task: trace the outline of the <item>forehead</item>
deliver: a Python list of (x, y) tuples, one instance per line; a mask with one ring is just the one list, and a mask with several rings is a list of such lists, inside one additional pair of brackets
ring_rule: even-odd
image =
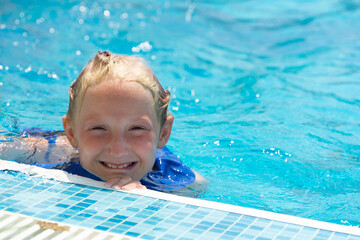
[(112, 98), (118, 97), (122, 97), (125, 99), (136, 99), (145, 101), (149, 101), (153, 102), (153, 100), (151, 92), (141, 84), (135, 81), (129, 81), (114, 79), (110, 79), (89, 87), (85, 93), (84, 98), (91, 96), (106, 96)]
[(108, 80), (110, 81), (105, 81), (93, 86), (89, 87), (84, 96), (83, 103), (80, 111), (81, 115), (88, 115), (100, 110), (104, 114), (114, 114), (118, 113), (119, 115), (140, 114), (148, 114), (155, 115), (155, 108), (153, 98), (151, 92), (139, 83), (130, 81)]

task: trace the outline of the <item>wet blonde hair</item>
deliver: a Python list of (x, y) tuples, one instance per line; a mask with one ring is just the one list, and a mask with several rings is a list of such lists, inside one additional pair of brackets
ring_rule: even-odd
[(87, 66), (82, 71), (76, 80), (71, 85), (69, 91), (69, 97), (70, 97), (68, 113), (67, 112), (67, 117), (71, 122), (76, 116), (76, 111), (78, 111), (82, 105), (83, 100), (88, 88), (110, 79), (118, 79), (122, 81), (127, 81), (136, 82), (140, 84), (151, 92), (153, 98), (155, 110), (161, 127), (164, 125), (167, 117), (167, 110), (170, 100), (170, 92), (164, 89), (154, 74), (146, 64), (145, 60), (139, 57), (133, 56), (118, 55), (112, 54), (106, 51), (102, 52), (99, 51), (95, 57), (89, 61)]

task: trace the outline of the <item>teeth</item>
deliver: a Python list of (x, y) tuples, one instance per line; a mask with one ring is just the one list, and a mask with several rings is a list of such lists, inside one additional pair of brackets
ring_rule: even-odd
[(131, 165), (132, 165), (132, 163), (128, 163), (121, 165), (115, 165), (110, 163), (104, 162), (103, 161), (104, 165), (105, 165), (111, 168), (118, 169), (126, 168), (127, 167)]

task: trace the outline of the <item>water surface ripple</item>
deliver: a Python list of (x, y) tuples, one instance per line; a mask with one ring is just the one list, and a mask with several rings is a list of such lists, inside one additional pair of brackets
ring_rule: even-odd
[(169, 146), (187, 164), (205, 176), (211, 183), (204, 199), (250, 207), (342, 224), (360, 225), (360, 94), (360, 2), (347, 0), (311, 1), (282, 0), (272, 1), (161, 1), (157, 0), (145, 1), (102, 0), (98, 1), (43, 1), (3, 0), (0, 15), (0, 134), (19, 135), (22, 127), (29, 126), (61, 130), (61, 116), (65, 114), (68, 102), (67, 89), (89, 59), (100, 49), (125, 54), (137, 54), (147, 59), (161, 82), (172, 94), (171, 110), (176, 119), (172, 137)]

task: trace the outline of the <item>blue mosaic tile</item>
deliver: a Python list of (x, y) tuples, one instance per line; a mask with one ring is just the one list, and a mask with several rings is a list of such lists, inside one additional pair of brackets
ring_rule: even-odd
[(98, 188), (54, 181), (44, 180), (40, 178), (30, 177), (20, 173), (6, 174), (0, 171), (0, 208), (10, 212), (16, 212), (27, 215), (110, 232), (143, 239), (256, 239), (261, 240), (278, 239), (283, 240), (287, 239), (336, 240), (360, 240), (360, 237), (319, 229), (281, 222), (245, 215), (186, 204), (172, 202), (133, 194)]

